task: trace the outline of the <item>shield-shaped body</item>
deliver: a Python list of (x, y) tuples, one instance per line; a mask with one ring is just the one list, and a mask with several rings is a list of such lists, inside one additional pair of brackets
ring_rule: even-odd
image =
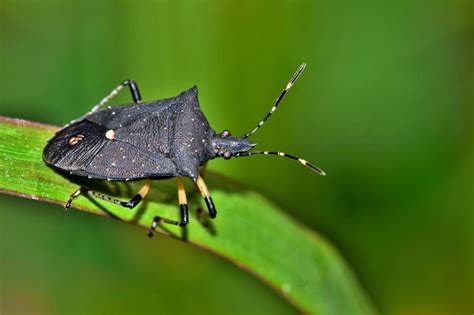
[(215, 157), (212, 147), (212, 140), (215, 135), (199, 106), (197, 87), (194, 87), (173, 98), (142, 103), (110, 107), (87, 115), (60, 130), (48, 143), (43, 153), (44, 161), (58, 169), (73, 175), (84, 176), (94, 179), (127, 180), (146, 178), (167, 178), (177, 176), (186, 176), (196, 181), (200, 165)]

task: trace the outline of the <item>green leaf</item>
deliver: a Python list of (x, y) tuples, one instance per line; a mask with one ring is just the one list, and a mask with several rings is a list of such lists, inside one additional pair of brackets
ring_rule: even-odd
[[(218, 218), (205, 224), (198, 220), (195, 209), (199, 205), (205, 209), (203, 202), (189, 180), (188, 195), (191, 212), (191, 221), (185, 229), (172, 226), (164, 226), (158, 232), (180, 239), (209, 251), (226, 259), (249, 272), (274, 289), (302, 312), (314, 314), (375, 314), (374, 309), (353, 275), (339, 254), (327, 241), (290, 218), (260, 194), (215, 173), (206, 173), (206, 180), (218, 210)], [(42, 150), (46, 143), (54, 134), (56, 127), (0, 116), (0, 192), (37, 200), (63, 205), (71, 193), (78, 188), (78, 184), (47, 167), (42, 160)], [(132, 210), (81, 196), (72, 203), (74, 208), (96, 214), (108, 216), (145, 228), (149, 227), (155, 215), (178, 220), (177, 201), (174, 180), (156, 181), (148, 198), (136, 208)], [(130, 198), (139, 187), (141, 182), (120, 182), (86, 181), (88, 187), (110, 195), (125, 199)], [(58, 211), (63, 211), (58, 205)]]

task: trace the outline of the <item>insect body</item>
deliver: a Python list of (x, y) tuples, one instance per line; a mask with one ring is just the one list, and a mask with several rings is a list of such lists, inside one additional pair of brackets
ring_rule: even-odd
[[(252, 131), (241, 137), (233, 137), (227, 130), (217, 134), (210, 126), (200, 107), (198, 100), (198, 89), (194, 87), (173, 98), (142, 103), (138, 87), (134, 81), (126, 80), (115, 89), (87, 114), (62, 128), (48, 143), (43, 152), (43, 158), (46, 163), (63, 172), (92, 179), (103, 179), (121, 181), (140, 179), (146, 179), (145, 184), (131, 200), (126, 202), (109, 197), (82, 187), (73, 193), (64, 206), (68, 208), (74, 199), (83, 193), (132, 209), (148, 194), (152, 179), (163, 179), (176, 177), (181, 215), (180, 221), (175, 221), (155, 216), (149, 233), (161, 222), (183, 226), (188, 223), (188, 207), (182, 177), (189, 177), (194, 181), (206, 203), (210, 216), (215, 219), (217, 212), (208, 190), (199, 172), (199, 167), (208, 161), (217, 157), (229, 158), (259, 154), (276, 155), (294, 159), (324, 176), (323, 170), (298, 157), (280, 152), (258, 151), (249, 151), (256, 145), (246, 139), (257, 131), (276, 109), (278, 105), (304, 69), (304, 63), (299, 68), (278, 98), (271, 110), (259, 124)], [(133, 104), (101, 108), (125, 86), (129, 86), (134, 102)]]

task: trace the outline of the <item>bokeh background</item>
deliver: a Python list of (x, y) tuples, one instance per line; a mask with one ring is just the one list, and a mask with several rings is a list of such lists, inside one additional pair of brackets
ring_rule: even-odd
[[(474, 17), (472, 1), (40, 1), (0, 0), (0, 114), (52, 124), (61, 125), (85, 113), (124, 78), (137, 79), (144, 100), (170, 97), (197, 83), (202, 106), (212, 126), (218, 131), (227, 128), (237, 135), (249, 131), (261, 119), (300, 62), (307, 62), (307, 69), (276, 114), (253, 138), (262, 149), (281, 150), (299, 154), (323, 167), (329, 175), (323, 179), (293, 162), (274, 157), (259, 157), (212, 162), (208, 167), (237, 179), (265, 194), (298, 220), (321, 233), (341, 251), (382, 314), (471, 314), (474, 310), (474, 230), (473, 61)], [(74, 211), (65, 212), (57, 206), (0, 195), (0, 314), (294, 314), (295, 310), (267, 287), (229, 263), (178, 241), (162, 237), (146, 238), (143, 231), (119, 222)], [(128, 91), (116, 99), (115, 103), (129, 102)]]

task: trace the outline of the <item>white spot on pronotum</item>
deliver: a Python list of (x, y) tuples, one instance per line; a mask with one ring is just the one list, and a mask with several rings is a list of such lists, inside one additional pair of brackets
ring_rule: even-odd
[(286, 294), (290, 293), (292, 288), (290, 284), (288, 283), (284, 283), (282, 286), (282, 291)]
[(301, 164), (306, 165), (307, 163), (307, 161), (303, 159), (299, 158), (298, 160)]
[(114, 140), (115, 138), (115, 131), (111, 129), (109, 130), (105, 133), (105, 137), (110, 140)]

